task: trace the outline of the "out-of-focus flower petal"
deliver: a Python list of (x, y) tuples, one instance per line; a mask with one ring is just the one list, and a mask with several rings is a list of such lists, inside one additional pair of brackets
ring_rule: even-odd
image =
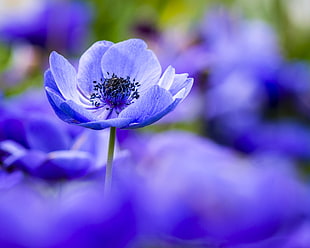
[(37, 176), (48, 180), (71, 179), (81, 177), (87, 174), (89, 170), (94, 163), (93, 159), (90, 154), (85, 152), (79, 151), (67, 150), (69, 151), (56, 151), (52, 152), (47, 155), (47, 159), (37, 167), (34, 173)]
[(56, 150), (63, 150), (69, 148), (69, 138), (67, 133), (63, 129), (59, 129), (59, 125), (49, 120), (42, 118), (35, 118), (37, 119), (32, 118), (26, 125), (26, 133), (29, 146), (33, 149), (40, 150), (46, 152), (50, 152)]

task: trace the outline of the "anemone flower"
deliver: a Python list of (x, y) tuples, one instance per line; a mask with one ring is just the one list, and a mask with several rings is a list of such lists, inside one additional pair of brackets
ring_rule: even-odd
[(114, 145), (116, 128), (138, 128), (152, 124), (174, 109), (188, 94), (193, 84), (193, 78), (188, 78), (188, 74), (176, 74), (174, 68), (169, 66), (161, 77), (162, 69), (157, 58), (153, 52), (148, 49), (146, 43), (139, 39), (131, 39), (115, 44), (108, 41), (99, 41), (94, 44), (81, 56), (77, 72), (67, 60), (56, 52), (52, 52), (50, 56), (50, 67), (45, 74), (45, 87), (48, 98), (58, 117), (66, 122), (98, 130), (110, 127), (110, 138), (108, 156), (106, 183), (110, 185)]
[(110, 127), (123, 128), (136, 128), (145, 126), (153, 123), (174, 109), (176, 105), (184, 99), (190, 91), (193, 81), (187, 74), (175, 74), (175, 69), (169, 66), (160, 78), (162, 69), (156, 57), (152, 51), (148, 50), (146, 44), (141, 40), (135, 38), (114, 44), (107, 41), (100, 41), (91, 46), (80, 58), (78, 72), (73, 67), (67, 60), (56, 52), (52, 52), (50, 56), (50, 69), (45, 72), (45, 87), (48, 98), (56, 113), (62, 120), (92, 129), (102, 129)]

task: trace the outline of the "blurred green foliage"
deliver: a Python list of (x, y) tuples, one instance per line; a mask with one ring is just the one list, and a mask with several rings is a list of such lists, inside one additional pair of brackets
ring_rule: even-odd
[(90, 2), (92, 5), (95, 15), (93, 26), (94, 36), (94, 40), (100, 40), (102, 39), (111, 40), (115, 42), (132, 37), (132, 32), (133, 28), (136, 24), (146, 22), (153, 25), (158, 29), (161, 30), (170, 25), (183, 25), (185, 26), (190, 24), (194, 21), (198, 21), (199, 17), (204, 13), (207, 1), (203, 0), (153, 0), (148, 1), (138, 0), (125, 1), (121, 0), (91, 0)]
[[(310, 51), (309, 47), (310, 33), (310, 24), (305, 28), (301, 28), (293, 24), (290, 17), (288, 0), (224, 0), (220, 1), (212, 0), (148, 0), (150, 1), (136, 0), (127, 1), (121, 0), (90, 0), (95, 16), (93, 24), (93, 40), (100, 40), (104, 39), (116, 42), (129, 38), (133, 36), (132, 29), (137, 23), (146, 22), (152, 24), (160, 31), (172, 26), (178, 26), (189, 29), (199, 22), (210, 6), (219, 5), (225, 5), (232, 9), (241, 13), (246, 17), (253, 19), (257, 18), (265, 20), (276, 29), (284, 54), (289, 58), (310, 60)], [(297, 0), (295, 4), (299, 4)]]

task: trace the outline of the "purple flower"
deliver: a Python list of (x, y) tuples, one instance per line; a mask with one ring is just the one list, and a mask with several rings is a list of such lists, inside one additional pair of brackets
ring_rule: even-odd
[(192, 87), (193, 81), (187, 74), (175, 74), (175, 70), (170, 65), (160, 78), (162, 68), (152, 50), (148, 50), (146, 44), (141, 40), (135, 38), (115, 44), (107, 41), (100, 41), (91, 46), (80, 58), (78, 72), (73, 67), (67, 60), (56, 52), (52, 52), (50, 56), (50, 69), (45, 72), (45, 88), (49, 100), (59, 118), (66, 122), (94, 129), (103, 129), (108, 127), (127, 128), (137, 128), (152, 124), (174, 109), (187, 95)]
[(72, 52), (79, 50), (85, 39), (90, 21), (91, 20), (89, 6), (85, 3), (73, 1), (69, 2), (59, 1), (40, 1), (32, 0), (30, 1), (19, 1), (13, 5), (11, 4), (4, 5), (1, 15), (0, 22), (0, 32), (2, 40), (12, 43), (12, 42), (25, 41), (34, 45), (49, 49), (55, 49), (64, 50)]
[(3, 102), (0, 107), (1, 114), (0, 127), (0, 154), (1, 168), (5, 171), (9, 172), (18, 170), (24, 172), (33, 176), (50, 180), (71, 179), (81, 177), (92, 172), (98, 171), (104, 167), (106, 160), (107, 142), (108, 136), (107, 132), (96, 133), (92, 130), (84, 130), (80, 126), (73, 127), (65, 123), (53, 118), (51, 109), (43, 93), (34, 92), (30, 92), (10, 101)]
[[(216, 144), (211, 141), (188, 133), (176, 132), (166, 132), (146, 139), (144, 148), (140, 155), (135, 173), (127, 173), (114, 183), (113, 192), (106, 201), (102, 196), (103, 185), (101, 180), (70, 181), (62, 183), (59, 188), (37, 182), (29, 181), (17, 184), (8, 190), (0, 188), (0, 246), (8, 247), (12, 245), (30, 247), (129, 247), (148, 247), (155, 244), (166, 244), (168, 248), (172, 246), (181, 247), (240, 247), (270, 243), (281, 234), (285, 235), (287, 230), (298, 233), (300, 224), (304, 221), (303, 214), (307, 212), (308, 202), (303, 186), (297, 178), (292, 164), (284, 158), (265, 156), (259, 156), (250, 159), (244, 158), (231, 150)], [(123, 163), (118, 169), (126, 167), (128, 163)], [(26, 204), (22, 209), (19, 204)], [(183, 149), (185, 143), (188, 149)]]
[(117, 248), (121, 248), (125, 247), (135, 238), (137, 233), (136, 220), (136, 213), (129, 194), (116, 192), (115, 197), (111, 198), (106, 202), (102, 196), (102, 182), (94, 181), (89, 181), (88, 183), (76, 182), (65, 183), (61, 185), (61, 189), (38, 183), (34, 185), (30, 183), (21, 183), (8, 190), (1, 190), (0, 203), (0, 215), (1, 219), (0, 228), (0, 247), (24, 247), (53, 248), (76, 247), (84, 248), (89, 247), (100, 248), (98, 247)]
[(145, 191), (140, 198), (146, 217), (145, 228), (155, 239), (159, 237), (166, 239), (170, 242), (180, 242), (186, 245), (203, 244), (207, 247), (232, 247), (243, 244), (251, 245), (272, 238), (282, 230), (288, 228), (295, 228), (298, 224), (306, 210), (308, 203), (304, 186), (298, 179), (294, 166), (288, 159), (272, 156), (260, 156), (250, 159), (245, 158), (228, 149), (215, 144), (208, 140), (189, 134), (178, 132), (166, 132), (151, 139), (145, 147), (138, 169), (147, 180), (141, 191)]
[(265, 23), (261, 21), (246, 21), (239, 16), (229, 12), (223, 8), (215, 8), (207, 14), (202, 26), (202, 31), (205, 42), (204, 47), (210, 52), (211, 58), (211, 70), (214, 70), (220, 76), (224, 76), (234, 70), (241, 70), (252, 74), (257, 78), (266, 79), (270, 77), (278, 66), (282, 59), (278, 47), (278, 43), (274, 31)]
[(231, 114), (238, 113), (253, 113), (257, 114), (262, 108), (262, 102), (266, 97), (266, 93), (257, 79), (251, 76), (247, 73), (241, 71), (237, 71), (230, 74), (223, 78), (221, 82), (215, 86), (210, 88), (206, 93), (206, 117), (210, 119), (223, 116), (227, 116)]
[(291, 120), (278, 120), (280, 121), (272, 122), (260, 123), (249, 128), (245, 128), (242, 130), (236, 131), (235, 138), (234, 136), (236, 146), (241, 150), (254, 153), (261, 152), (271, 152), (283, 155), (302, 160), (310, 160), (310, 151), (307, 149), (310, 145), (310, 130), (304, 125), (295, 121)]

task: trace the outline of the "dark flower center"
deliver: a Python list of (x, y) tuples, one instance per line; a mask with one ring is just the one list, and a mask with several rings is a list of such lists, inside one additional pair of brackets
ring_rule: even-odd
[(124, 78), (116, 76), (113, 72), (113, 75), (109, 78), (100, 79), (101, 82), (93, 81), (94, 86), (93, 88), (93, 92), (90, 97), (90, 101), (92, 105), (98, 108), (101, 107), (106, 107), (107, 110), (114, 109), (118, 113), (126, 107), (134, 102), (134, 100), (139, 98), (139, 94), (138, 90), (140, 83), (135, 81), (134, 78), (131, 82), (130, 77)]

